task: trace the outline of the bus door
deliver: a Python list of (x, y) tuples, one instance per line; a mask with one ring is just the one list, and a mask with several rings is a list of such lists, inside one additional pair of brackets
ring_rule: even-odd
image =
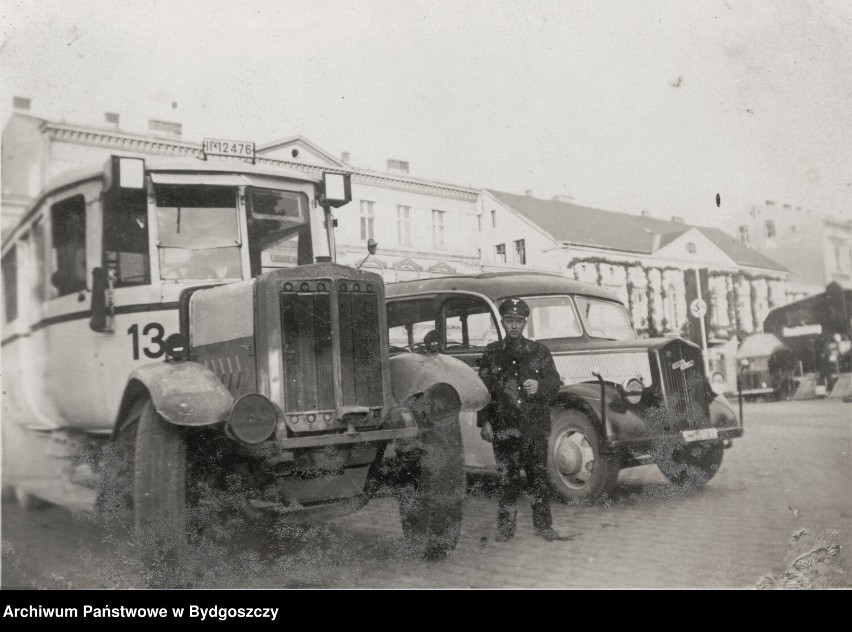
[(58, 426), (71, 426), (89, 429), (103, 421), (103, 396), (100, 385), (104, 354), (109, 352), (103, 346), (102, 335), (90, 329), (92, 291), (91, 271), (100, 264), (101, 242), (101, 203), (102, 183), (99, 178), (75, 185), (47, 198), (44, 217), (49, 238), (45, 247), (45, 291), (40, 321), (33, 325), (33, 344), (41, 351), (33, 353), (30, 360), (35, 370), (41, 369), (44, 374), (42, 404), (55, 419)]

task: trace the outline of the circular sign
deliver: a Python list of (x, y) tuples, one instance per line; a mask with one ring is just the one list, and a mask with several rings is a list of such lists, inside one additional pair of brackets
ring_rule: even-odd
[(707, 305), (705, 301), (699, 298), (697, 298), (690, 303), (690, 312), (693, 317), (698, 318), (702, 318), (707, 312)]

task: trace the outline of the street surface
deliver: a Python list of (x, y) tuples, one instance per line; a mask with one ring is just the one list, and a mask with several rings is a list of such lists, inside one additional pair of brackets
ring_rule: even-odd
[[(461, 537), (455, 551), (446, 561), (428, 562), (407, 558), (402, 547), (402, 534), (395, 500), (377, 498), (357, 513), (314, 526), (249, 527), (237, 516), (223, 527), (223, 535), (198, 554), (204, 561), (200, 588), (751, 588), (764, 576), (773, 576), (781, 585), (793, 559), (826, 529), (837, 530), (842, 545), (826, 566), (812, 567), (808, 582), (816, 588), (852, 586), (849, 550), (852, 534), (852, 405), (838, 400), (745, 403), (745, 436), (726, 452), (721, 471), (702, 491), (686, 493), (669, 484), (653, 465), (623, 471), (614, 495), (608, 502), (588, 507), (553, 503), (554, 528), (573, 539), (549, 543), (533, 535), (529, 504), (521, 503), (517, 536), (509, 543), (496, 543), (496, 499), (474, 488), (466, 497)], [(107, 528), (59, 508), (25, 512), (12, 500), (5, 498), (2, 507), (2, 587), (79, 589), (140, 588), (146, 587), (124, 530)]]

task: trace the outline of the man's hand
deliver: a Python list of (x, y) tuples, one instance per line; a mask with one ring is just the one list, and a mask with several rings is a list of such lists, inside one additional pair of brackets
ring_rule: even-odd
[(536, 394), (538, 392), (539, 384), (537, 380), (529, 379), (523, 382), (523, 387), (526, 393), (531, 396)]
[(492, 443), (493, 441), (493, 431), (491, 423), (488, 421), (483, 421), (481, 428), (481, 438), (487, 442)]

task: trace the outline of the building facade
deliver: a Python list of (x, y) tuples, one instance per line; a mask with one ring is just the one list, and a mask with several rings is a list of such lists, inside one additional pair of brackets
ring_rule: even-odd
[(539, 199), (530, 194), (518, 195), (488, 189), (483, 194), (479, 231), (484, 270), (495, 270), (521, 267), (563, 273), (573, 278), (608, 288), (627, 304), (636, 329), (648, 336), (681, 334), (696, 340), (702, 323), (688, 311), (697, 297), (705, 303), (704, 330), (707, 341), (720, 343), (761, 330), (763, 321), (769, 310), (787, 303), (786, 280), (789, 273), (783, 266), (718, 229), (579, 206), (559, 199)]
[(838, 217), (828, 217), (797, 206), (767, 200), (761, 205), (754, 205), (738, 227), (737, 234), (741, 242), (752, 246), (790, 270), (788, 289), (791, 301), (823, 292), (829, 283), (834, 282), (847, 289), (852, 289), (852, 209)]

